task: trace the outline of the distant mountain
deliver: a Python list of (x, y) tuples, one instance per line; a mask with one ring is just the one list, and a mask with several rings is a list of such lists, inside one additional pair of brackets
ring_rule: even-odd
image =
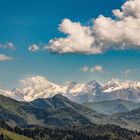
[(112, 80), (107, 82), (103, 87), (103, 89), (102, 87), (103, 92), (110, 92), (108, 93), (115, 91), (121, 90), (130, 89), (140, 90), (140, 82), (138, 81), (123, 81), (116, 79), (112, 79)]
[(0, 120), (3, 120), (7, 122), (12, 125), (18, 125), (23, 127), (27, 125), (43, 125), (41, 126), (47, 125), (60, 126), (79, 125), (88, 125), (94, 123), (100, 123), (104, 121), (109, 123), (109, 118), (108, 118), (104, 115), (98, 113), (82, 106), (69, 100), (69, 99), (61, 95), (57, 95), (53, 97), (48, 99), (37, 99), (31, 102), (19, 102), (10, 98), (2, 96), (0, 96), (0, 105), (1, 103), (0, 110)]
[(140, 108), (124, 113), (117, 113), (112, 115), (113, 118), (114, 116), (114, 120), (117, 121), (113, 123), (115, 124), (119, 124), (119, 126), (124, 127), (128, 129), (136, 130), (136, 129), (140, 131)]
[(114, 79), (110, 81), (102, 87), (102, 92), (109, 95), (108, 97), (110, 97), (107, 99), (111, 100), (109, 99), (113, 100), (112, 99), (114, 100), (117, 99), (129, 100), (137, 102), (140, 102), (140, 82), (132, 81), (124, 81), (124, 82), (117, 79)]
[(138, 102), (140, 102), (140, 82), (130, 81), (122, 81), (115, 79), (112, 80), (103, 85), (104, 84), (101, 84), (96, 81), (92, 81), (82, 84), (81, 84), (74, 82), (68, 82), (64, 85), (59, 85), (49, 81), (49, 80), (45, 78), (40, 76), (35, 76), (37, 77), (32, 77), (22, 81), (23, 85), (22, 87), (13, 89), (8, 91), (0, 89), (0, 94), (6, 96), (7, 96), (20, 101), (31, 101), (38, 98), (49, 98), (54, 96), (58, 94), (60, 94), (78, 103), (91, 102), (96, 102), (103, 101), (120, 99), (133, 101)]
[(83, 103), (82, 105), (91, 109), (100, 113), (105, 114), (110, 114), (108, 115), (115, 113), (127, 112), (138, 108), (140, 107), (140, 103), (137, 103), (130, 101), (119, 99), (115, 100), (108, 101), (96, 102), (91, 102)]

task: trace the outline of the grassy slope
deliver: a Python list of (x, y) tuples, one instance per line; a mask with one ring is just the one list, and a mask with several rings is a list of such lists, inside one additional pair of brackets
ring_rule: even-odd
[(29, 104), (28, 103), (20, 102), (19, 102), (8, 97), (7, 97), (0, 95), (0, 108), (1, 108), (9, 112), (10, 113), (15, 114), (13, 115), (17, 115), (25, 120), (30, 124), (30, 123), (32, 124), (34, 122), (37, 124), (41, 123), (36, 119), (37, 118), (33, 115), (35, 114), (30, 113), (26, 113), (25, 110), (22, 109), (22, 106), (27, 107), (27, 109)]
[(4, 135), (9, 137), (14, 140), (33, 140), (30, 138), (26, 137), (22, 135), (15, 134), (11, 132), (4, 129), (0, 128), (0, 132), (4, 134)]

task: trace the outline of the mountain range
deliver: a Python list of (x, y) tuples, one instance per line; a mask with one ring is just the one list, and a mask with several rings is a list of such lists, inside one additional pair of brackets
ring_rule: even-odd
[(60, 94), (67, 97), (72, 100), (78, 103), (91, 102), (103, 101), (120, 99), (133, 101), (138, 102), (140, 101), (140, 82), (132, 81), (121, 81), (117, 79), (114, 79), (106, 83), (107, 84), (102, 84), (96, 81), (92, 81), (82, 84), (81, 84), (74, 82), (68, 82), (64, 85), (59, 85), (49, 81), (49, 80), (45, 78), (40, 76), (35, 76), (37, 77), (32, 77), (21, 81), (23, 85), (21, 87), (12, 89), (13, 90), (6, 90), (0, 89), (0, 94), (6, 96), (7, 96), (20, 101), (30, 101), (39, 98), (47, 98), (55, 96), (55, 95)]
[(103, 121), (103, 119), (107, 120), (105, 115), (101, 115), (95, 111), (93, 111), (69, 100), (69, 99), (61, 95), (55, 95), (55, 96), (49, 99), (37, 99), (31, 102), (20, 102), (4, 96), (0, 96), (0, 120), (3, 120), (7, 122), (13, 126), (16, 125), (23, 126), (21, 127), (28, 125), (40, 125), (44, 126), (45, 125), (60, 126), (79, 125), (86, 125), (91, 124), (91, 121), (97, 123), (99, 123), (102, 118)]
[(101, 125), (111, 124), (112, 125), (117, 125), (123, 128), (140, 130), (140, 106), (136, 109), (126, 112), (112, 114), (110, 115), (102, 114), (96, 111), (90, 109), (74, 102), (65, 97), (60, 94), (59, 94), (50, 98), (42, 99), (44, 98), (39, 98), (29, 102), (16, 101), (16, 100), (1, 95), (0, 98), (0, 121), (4, 121), (8, 124), (12, 126), (28, 127), (41, 126), (45, 126), (66, 127), (68, 128), (72, 126), (82, 127), (83, 126), (84, 127), (96, 124)]

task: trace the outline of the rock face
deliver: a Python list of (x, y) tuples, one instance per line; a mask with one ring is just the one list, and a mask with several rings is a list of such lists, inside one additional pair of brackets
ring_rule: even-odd
[(22, 88), (16, 88), (10, 91), (0, 89), (0, 94), (3, 95), (8, 96), (14, 99), (24, 101), (30, 101), (39, 98), (49, 98), (59, 94), (63, 95), (74, 101), (79, 103), (88, 102), (102, 101), (120, 99), (129, 100), (139, 102), (140, 100), (140, 82), (129, 81), (125, 81), (123, 82), (116, 79), (114, 79), (110, 81), (103, 85), (99, 83), (96, 81), (91, 81), (83, 84), (79, 84), (75, 82), (67, 82), (67, 84), (63, 85), (59, 85), (49, 81), (49, 80), (45, 78), (40, 76), (35, 76), (37, 77), (32, 77), (22, 81), (23, 85)]

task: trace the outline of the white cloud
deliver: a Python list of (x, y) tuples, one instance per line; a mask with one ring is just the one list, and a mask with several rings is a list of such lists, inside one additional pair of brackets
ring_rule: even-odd
[(13, 59), (15, 58), (2, 54), (0, 54), (0, 61), (8, 61)]
[(123, 73), (126, 77), (127, 76), (138, 71), (138, 69), (128, 69), (122, 72), (122, 75)]
[(80, 71), (85, 72), (92, 72), (92, 73), (96, 72), (100, 73), (109, 74), (109, 72), (104, 69), (101, 65), (96, 65), (93, 67), (83, 66), (81, 69), (80, 67)]
[[(51, 40), (50, 39), (49, 47), (48, 49), (53, 52), (66, 53), (84, 53), (89, 54), (89, 52), (96, 51), (91, 48), (91, 47), (94, 42), (94, 38), (91, 35), (92, 32), (91, 31), (89, 27), (83, 26), (78, 22), (73, 22), (68, 19), (64, 19), (60, 25), (59, 28), (60, 31), (68, 35), (66, 38), (62, 38)], [(98, 53), (98, 50), (95, 50), (97, 51)]]
[(97, 19), (93, 20), (93, 25), (91, 26), (83, 26), (81, 23), (77, 22), (72, 22), (72, 21), (68, 19), (64, 19), (60, 25), (59, 28), (60, 31), (67, 35), (65, 38), (58, 38), (50, 40), (49, 45), (44, 48), (46, 48), (50, 51), (52, 52), (63, 53), (72, 53), (91, 54), (95, 54), (102, 53), (107, 50), (110, 49), (118, 49), (118, 50), (134, 48), (140, 49), (140, 38), (139, 40), (140, 32), (140, 0), (127, 0), (121, 8), (121, 10), (117, 9), (112, 11), (115, 17), (116, 18), (107, 17), (100, 15)]
[(120, 18), (124, 18), (130, 16), (137, 18), (140, 18), (140, 6), (139, 8), (140, 4), (140, 1), (138, 0), (127, 0), (122, 7), (121, 6), (122, 11), (118, 9), (117, 10), (113, 10), (113, 12), (116, 16)]
[(89, 70), (90, 69), (86, 66), (84, 66), (79, 70), (83, 72), (88, 72)]
[(98, 65), (97, 65), (92, 68), (90, 68), (90, 71), (93, 72), (99, 72), (103, 73), (103, 71), (104, 71), (102, 66)]
[(10, 43), (2, 44), (4, 45), (0, 44), (0, 48), (7, 49), (15, 50), (16, 49), (13, 43), (9, 42)]
[(34, 44), (30, 45), (28, 49), (29, 51), (34, 52), (39, 51), (39, 49), (40, 49), (38, 45)]

